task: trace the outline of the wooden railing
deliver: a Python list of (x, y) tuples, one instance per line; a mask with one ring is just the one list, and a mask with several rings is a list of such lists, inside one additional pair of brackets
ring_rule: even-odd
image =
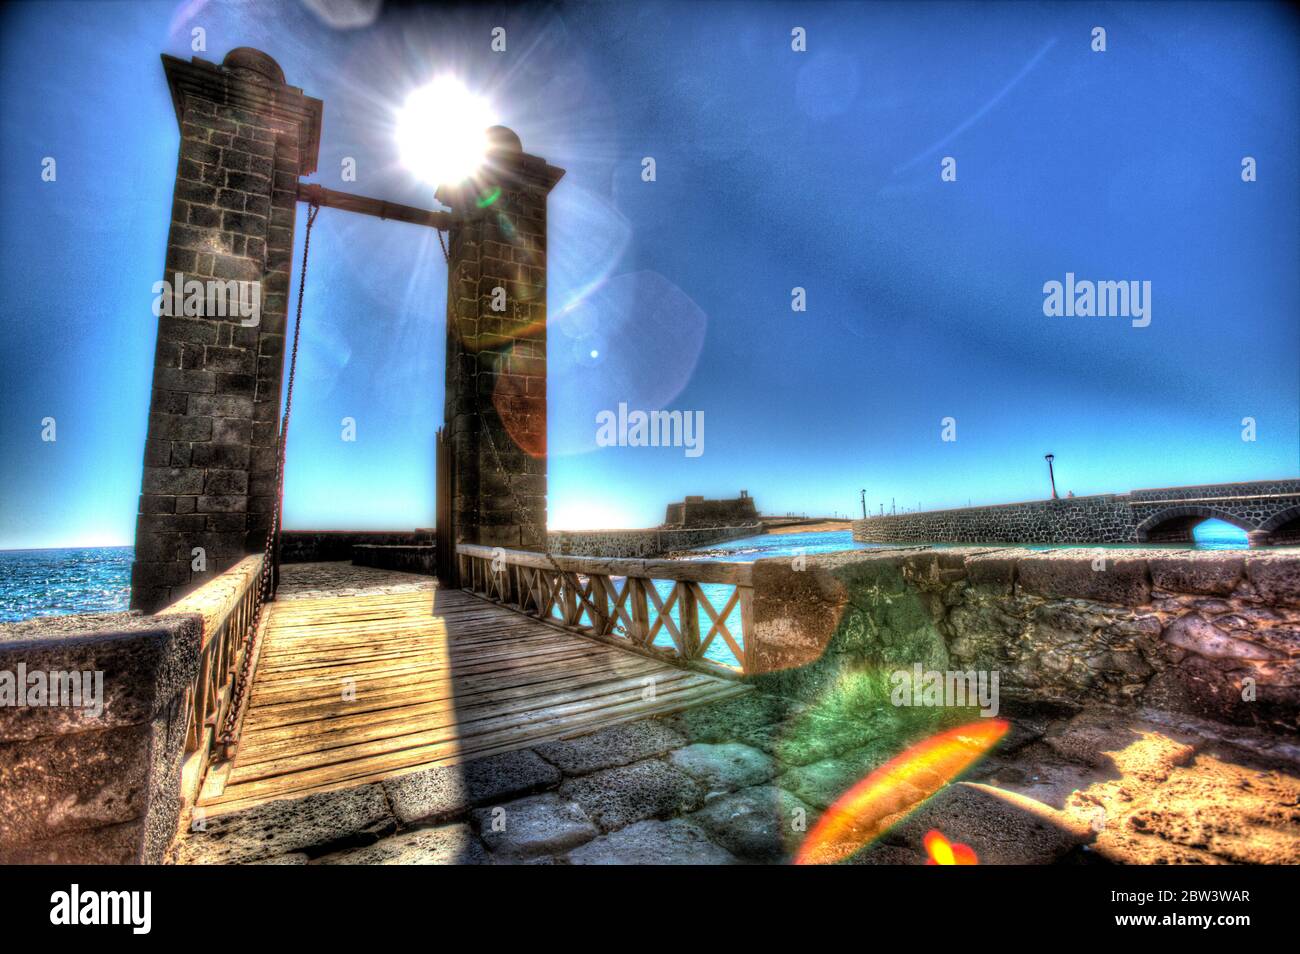
[(233, 681), (240, 668), (247, 634), (254, 621), (255, 597), (262, 570), (263, 554), (246, 556), (233, 567), (209, 581), (158, 614), (198, 614), (204, 621), (198, 674), (187, 696), (186, 765), (186, 788), (197, 788), (218, 749), (218, 736), (228, 714)]
[(476, 545), (457, 545), (458, 575), (463, 588), (539, 619), (656, 658), (733, 676), (752, 671), (753, 593), (751, 564), (741, 563), (565, 556)]

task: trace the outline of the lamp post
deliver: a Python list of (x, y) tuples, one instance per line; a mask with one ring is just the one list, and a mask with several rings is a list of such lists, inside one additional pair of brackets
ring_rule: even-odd
[(1044, 456), (1049, 468), (1049, 478), (1051, 486), (1051, 499), (1058, 499), (1054, 481), (1054, 470), (1053, 468), (1054, 454), (1049, 453)]
[(865, 500), (865, 488), (860, 491), (861, 495), (861, 502), (863, 517), (864, 520), (867, 519), (867, 512)]

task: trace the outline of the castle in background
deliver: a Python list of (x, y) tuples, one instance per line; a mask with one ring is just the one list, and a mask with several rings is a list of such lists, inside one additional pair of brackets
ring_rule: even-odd
[(738, 499), (707, 500), (702, 496), (688, 496), (681, 502), (670, 503), (667, 507), (664, 526), (674, 528), (691, 528), (747, 525), (758, 521), (758, 513), (753, 499), (745, 490), (741, 490)]

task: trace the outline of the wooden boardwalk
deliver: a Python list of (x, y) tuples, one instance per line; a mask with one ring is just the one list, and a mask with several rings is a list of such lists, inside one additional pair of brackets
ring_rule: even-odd
[(198, 804), (211, 815), (270, 801), (352, 786), (418, 770), (583, 734), (611, 725), (721, 700), (749, 690), (744, 684), (675, 667), (559, 629), (461, 591), (436, 588), (430, 591), (299, 598), (271, 604), (236, 759), (211, 771)]

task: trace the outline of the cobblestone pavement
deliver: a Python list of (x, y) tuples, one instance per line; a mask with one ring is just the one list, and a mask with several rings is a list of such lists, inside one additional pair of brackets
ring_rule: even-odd
[(281, 564), (281, 580), (276, 596), (276, 600), (286, 600), (420, 591), (436, 589), (436, 578), (411, 573), (354, 565), (347, 562), (320, 562)]
[[(585, 736), (360, 786), (200, 820), (178, 846), (176, 860), (186, 863), (333, 864), (488, 863), (590, 864), (783, 863), (834, 798), (897, 752), (886, 712), (857, 720), (825, 720), (803, 705), (753, 692), (739, 699), (610, 728)], [(982, 863), (1300, 863), (1300, 748), (1292, 741), (1158, 711), (1094, 708), (1072, 713), (1009, 715), (1013, 728), (1000, 747), (961, 782), (950, 785), (850, 860), (860, 864), (923, 864), (922, 837), (931, 827), (974, 849)]]

